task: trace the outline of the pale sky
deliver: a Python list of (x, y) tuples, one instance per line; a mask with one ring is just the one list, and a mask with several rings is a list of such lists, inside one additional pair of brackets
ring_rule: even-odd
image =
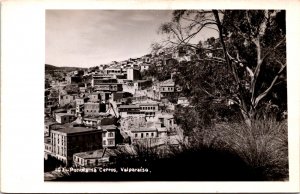
[(150, 47), (151, 43), (161, 40), (162, 36), (157, 33), (159, 26), (163, 23), (171, 20), (172, 10), (84, 10), (46, 10), (46, 63), (57, 66), (66, 66), (89, 67), (107, 63), (114, 61), (119, 61), (142, 56), (151, 52)]

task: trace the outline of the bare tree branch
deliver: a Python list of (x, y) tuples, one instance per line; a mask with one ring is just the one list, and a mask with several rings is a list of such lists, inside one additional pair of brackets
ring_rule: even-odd
[(286, 68), (286, 64), (282, 66), (280, 70), (279, 70), (277, 74), (274, 78), (272, 82), (268, 88), (255, 99), (254, 107), (256, 108), (261, 99), (263, 99), (270, 91), (273, 87), (276, 82), (281, 74), (284, 70)]

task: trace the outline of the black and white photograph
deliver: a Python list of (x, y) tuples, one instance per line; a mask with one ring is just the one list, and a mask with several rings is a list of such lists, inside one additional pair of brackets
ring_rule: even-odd
[(44, 181), (289, 181), (287, 105), (286, 10), (177, 10), (46, 10), (45, 62), (44, 161)]
[(256, 0), (252, 1), (224, 0), (138, 0), (59, 0), (14, 0), (0, 2), (1, 38), (0, 56), (1, 62), (1, 87), (0, 191), (4, 193), (199, 193), (296, 193), (300, 191), (300, 94), (299, 89), (300, 77), (299, 52), (300, 48), (299, 1)]

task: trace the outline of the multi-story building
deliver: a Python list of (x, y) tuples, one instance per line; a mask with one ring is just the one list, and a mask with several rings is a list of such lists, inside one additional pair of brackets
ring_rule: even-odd
[(140, 127), (135, 127), (135, 128), (131, 130), (131, 136), (132, 142), (133, 144), (137, 143), (141, 143), (146, 144), (151, 147), (154, 146), (160, 145), (161, 144), (167, 140), (167, 129), (164, 127), (162, 127), (162, 123), (159, 121), (157, 122), (148, 122), (147, 121), (146, 126)]
[(92, 151), (87, 152), (83, 152), (74, 154), (73, 159), (73, 165), (77, 167), (92, 167), (101, 166), (114, 161), (115, 157), (115, 153), (113, 151), (106, 148), (102, 149), (100, 149)]
[(134, 82), (134, 89), (137, 90), (143, 90), (147, 88), (147, 87), (151, 87), (152, 83), (152, 81), (150, 80), (138, 80)]
[(103, 71), (107, 74), (114, 75), (117, 75), (125, 73), (126, 71), (121, 68), (117, 68), (119, 67), (115, 68), (107, 68)]
[(82, 118), (82, 121), (85, 126), (93, 127), (97, 127), (99, 125), (108, 125), (117, 124), (117, 118), (113, 116), (108, 113), (99, 113), (99, 115), (95, 115), (85, 116)]
[(140, 65), (141, 71), (141, 72), (145, 71), (149, 69), (150, 65), (149, 63), (144, 63)]
[(97, 103), (91, 102), (87, 102), (89, 103), (85, 103), (84, 106), (84, 115), (98, 115), (100, 112), (100, 104), (98, 101)]
[(164, 127), (169, 131), (173, 129), (175, 125), (174, 122), (174, 116), (171, 114), (164, 113), (166, 114), (162, 114), (158, 115), (158, 120), (160, 121), (161, 125), (161, 127)]
[(140, 107), (138, 105), (134, 105), (130, 104), (132, 105), (121, 105), (118, 107), (119, 115), (122, 117), (126, 117), (130, 116), (137, 117), (144, 117), (144, 114), (140, 112)]
[(112, 77), (109, 75), (107, 75), (111, 77), (105, 77), (97, 75), (98, 76), (94, 75), (93, 76), (91, 82), (91, 86), (93, 87), (97, 87), (95, 86), (100, 85), (106, 83), (118, 83), (117, 79)]
[(119, 133), (119, 129), (114, 125), (99, 125), (98, 128), (99, 129), (102, 131), (102, 143), (103, 147), (115, 147), (117, 143), (118, 138), (120, 134)]
[(120, 83), (100, 83), (102, 84), (97, 84), (99, 85), (95, 86), (94, 90), (96, 91), (100, 91), (113, 92), (122, 91), (123, 89), (122, 84)]
[(140, 143), (147, 144), (147, 146), (151, 146), (157, 143), (160, 139), (158, 135), (158, 130), (154, 123), (152, 122), (147, 122), (145, 126), (140, 127), (138, 126), (131, 130), (131, 136), (132, 142), (133, 144)]
[(177, 87), (175, 86), (175, 82), (171, 79), (165, 81), (157, 83), (156, 85), (152, 86), (153, 93), (153, 97), (156, 99), (160, 100), (167, 97), (177, 97), (179, 93), (179, 87)]
[(76, 153), (90, 151), (100, 149), (102, 148), (102, 132), (99, 130), (94, 128), (76, 127), (67, 127), (59, 129), (52, 130), (50, 134), (52, 151), (51, 150), (51, 155), (65, 162), (67, 166), (72, 166), (73, 155)]
[(75, 120), (75, 116), (74, 114), (66, 113), (56, 113), (55, 116), (56, 123), (57, 122), (61, 124), (69, 123)]
[(187, 98), (185, 97), (179, 97), (177, 103), (179, 105), (185, 106), (184, 107), (189, 105), (189, 102)]
[(82, 116), (84, 112), (84, 104), (76, 104), (76, 111), (75, 115), (78, 116)]
[(155, 102), (144, 102), (139, 104), (140, 112), (144, 114), (146, 119), (153, 118), (154, 118), (156, 114), (159, 110), (158, 111), (159, 104)]
[(50, 134), (51, 130), (61, 128), (61, 124), (58, 123), (54, 121), (45, 120), (44, 125), (44, 135), (46, 136), (50, 136)]
[(127, 71), (127, 80), (131, 80), (134, 81), (140, 79), (140, 71), (138, 69), (132, 68), (128, 68)]
[(75, 76), (67, 76), (66, 78), (67, 84), (76, 84), (81, 82), (82, 81), (82, 77), (77, 75), (73, 75)]
[(52, 152), (52, 149), (51, 138), (49, 137), (45, 137), (44, 140), (44, 158), (47, 159), (49, 154), (50, 156)]
[(76, 97), (75, 100), (76, 105), (81, 105), (87, 102), (89, 98), (87, 97)]
[(60, 106), (64, 106), (73, 102), (75, 102), (75, 100), (77, 96), (77, 94), (67, 94), (61, 95), (60, 93), (59, 98), (59, 104)]
[(145, 101), (147, 102), (137, 103), (139, 104), (121, 105), (118, 108), (121, 117), (126, 117), (130, 116), (135, 117), (143, 117), (146, 119), (153, 119), (156, 115), (156, 114), (159, 110), (159, 104), (155, 102), (149, 102)]
[(89, 96), (89, 101), (92, 102), (100, 102), (101, 98), (100, 95), (100, 93), (91, 93)]

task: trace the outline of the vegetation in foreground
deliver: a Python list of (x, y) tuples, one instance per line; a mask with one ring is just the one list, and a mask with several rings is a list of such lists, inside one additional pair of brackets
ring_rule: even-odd
[[(188, 143), (183, 142), (178, 146), (168, 146), (162, 150), (155, 148), (151, 148), (140, 145), (136, 145), (136, 155), (125, 152), (117, 152), (116, 163), (105, 167), (117, 169), (119, 173), (69, 173), (64, 176), (57, 179), (54, 181), (281, 181), (288, 180), (288, 157), (287, 124), (284, 122), (279, 122), (272, 120), (261, 120), (253, 122), (252, 128), (243, 123), (221, 124), (206, 130), (192, 131), (193, 135), (188, 137)], [(149, 172), (122, 172), (121, 168), (147, 169)]]

